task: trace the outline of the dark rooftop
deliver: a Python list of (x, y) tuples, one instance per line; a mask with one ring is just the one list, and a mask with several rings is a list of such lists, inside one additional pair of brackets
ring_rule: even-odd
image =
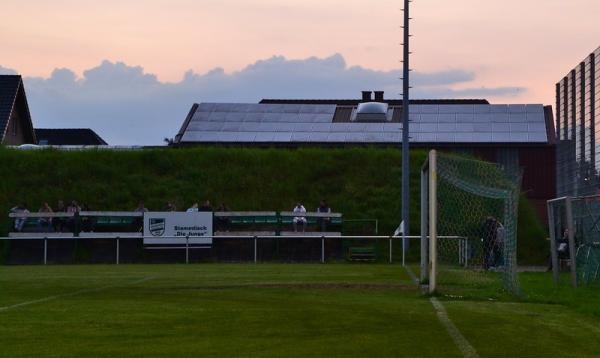
[(2, 75), (0, 78), (0, 143), (3, 137), (11, 114), (14, 106), (18, 91), (21, 81), (21, 76), (17, 75)]
[[(351, 106), (355, 106), (364, 101), (361, 99), (263, 99), (258, 103), (265, 104), (313, 104)], [(489, 104), (488, 100), (482, 99), (415, 99), (410, 100), (410, 104), (425, 105), (447, 105), (476, 104)], [(402, 105), (402, 99), (384, 99), (382, 102), (392, 106), (398, 106)]]
[(32, 137), (28, 139), (35, 143), (35, 137), (33, 131), (33, 127), (30, 114), (22, 79), (21, 75), (0, 75), (0, 142), (2, 142), (8, 126), (11, 114), (14, 111), (19, 111), (21, 118), (25, 125), (30, 137)]
[(50, 129), (42, 129), (36, 128), (35, 131), (39, 146), (40, 145), (107, 145), (107, 143), (96, 133), (91, 129), (85, 128), (72, 128)]

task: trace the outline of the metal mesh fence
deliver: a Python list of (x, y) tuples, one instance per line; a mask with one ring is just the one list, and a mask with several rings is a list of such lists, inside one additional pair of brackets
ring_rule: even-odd
[(550, 224), (551, 252), (552, 263), (555, 280), (559, 280), (560, 271), (571, 271), (573, 285), (596, 283), (600, 282), (600, 196), (588, 196), (584, 197), (564, 197), (548, 201), (549, 220)]
[(429, 202), (435, 205), (435, 216), (427, 215), (436, 229), (435, 239), (437, 243), (436, 264), (431, 266), (437, 270), (434, 286), (439, 291), (449, 290), (453, 286), (478, 285), (489, 285), (497, 280), (499, 286), (512, 293), (519, 294), (519, 285), (516, 272), (517, 226), (517, 215), (520, 180), (520, 172), (509, 172), (498, 165), (448, 154), (434, 153), (436, 166), (425, 171), (425, 175), (430, 176), (435, 169), (434, 180), (424, 187), (431, 192), (429, 185), (435, 185), (434, 198)]

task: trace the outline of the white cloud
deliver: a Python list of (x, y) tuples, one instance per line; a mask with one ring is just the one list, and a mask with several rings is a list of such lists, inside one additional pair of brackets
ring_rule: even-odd
[[(35, 127), (88, 127), (94, 129), (111, 144), (161, 144), (164, 137), (171, 137), (175, 135), (193, 103), (210, 101), (219, 102), (256, 102), (263, 98), (359, 98), (361, 90), (384, 90), (388, 97), (396, 97), (401, 90), (401, 71), (378, 71), (358, 66), (348, 67), (342, 55), (336, 54), (326, 58), (311, 57), (299, 60), (289, 60), (281, 55), (258, 61), (237, 72), (227, 73), (219, 67), (204, 74), (198, 74), (191, 71), (186, 72), (182, 80), (176, 83), (161, 83), (154, 74), (145, 73), (143, 68), (119, 62), (104, 61), (98, 66), (85, 71), (80, 79), (73, 71), (64, 68), (54, 70), (49, 78), (29, 77), (25, 78), (26, 89)], [(439, 72), (427, 73), (414, 72), (411, 76), (412, 98), (500, 97), (520, 94), (526, 89), (509, 87), (491, 88), (468, 88), (468, 84), (476, 78), (473, 72), (457, 69)], [(0, 73), (15, 73), (15, 71), (0, 67)]]

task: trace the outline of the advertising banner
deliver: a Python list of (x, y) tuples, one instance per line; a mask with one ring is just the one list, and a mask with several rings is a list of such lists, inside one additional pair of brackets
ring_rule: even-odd
[(213, 212), (146, 212), (144, 215), (144, 244), (175, 244), (180, 245), (186, 243), (186, 236), (189, 237), (189, 244), (212, 244), (212, 238), (208, 237), (213, 235)]

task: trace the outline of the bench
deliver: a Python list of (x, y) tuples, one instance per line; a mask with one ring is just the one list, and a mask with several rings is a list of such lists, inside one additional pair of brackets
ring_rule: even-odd
[(348, 252), (348, 260), (353, 261), (376, 261), (376, 248), (373, 246), (362, 246), (360, 247), (349, 247)]
[[(316, 212), (298, 213), (286, 211), (280, 213), (280, 223), (283, 225), (293, 225), (293, 217), (305, 217), (307, 221), (307, 226), (318, 226), (323, 219), (329, 219), (329, 222), (326, 223), (327, 227), (331, 227), (340, 228), (343, 222), (342, 215), (341, 213), (324, 213)], [(318, 228), (319, 230), (322, 228)]]

